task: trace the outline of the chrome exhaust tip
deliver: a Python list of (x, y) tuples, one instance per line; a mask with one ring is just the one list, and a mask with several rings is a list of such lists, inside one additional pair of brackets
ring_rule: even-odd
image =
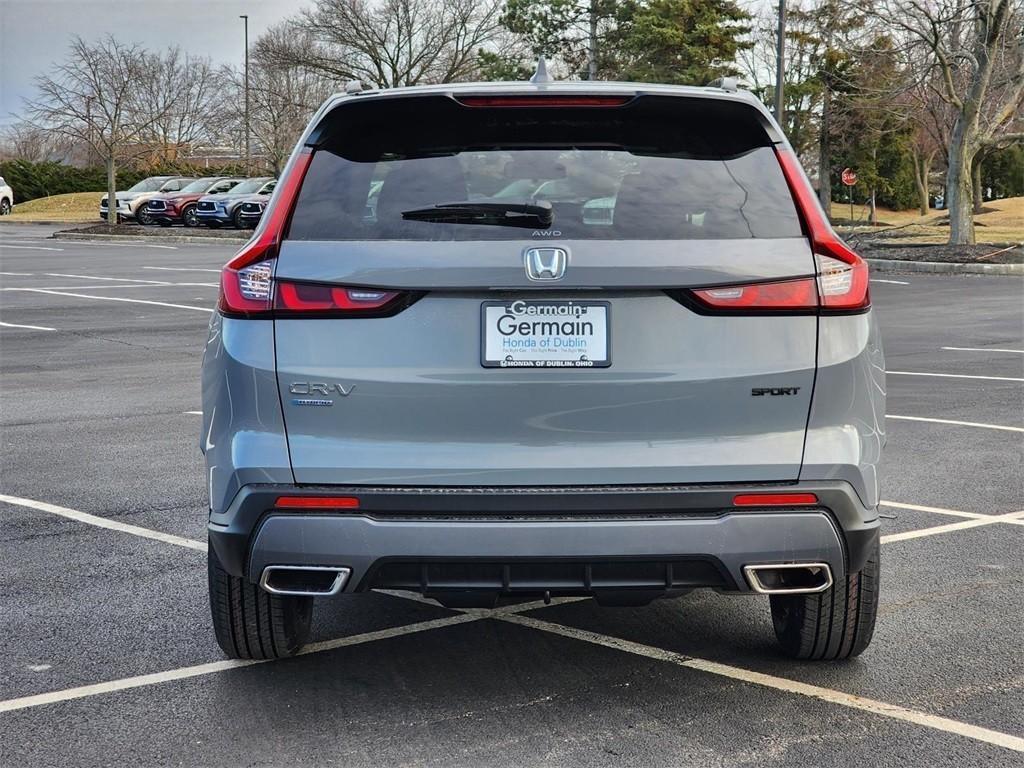
[(744, 566), (743, 570), (747, 580), (754, 592), (762, 594), (810, 594), (824, 592), (833, 585), (833, 578), (830, 566), (826, 563), (810, 563), (770, 564)]
[(274, 565), (264, 567), (259, 584), (261, 588), (271, 594), (287, 596), (333, 596), (341, 592), (351, 573), (351, 569), (346, 567), (295, 566), (282, 565)]

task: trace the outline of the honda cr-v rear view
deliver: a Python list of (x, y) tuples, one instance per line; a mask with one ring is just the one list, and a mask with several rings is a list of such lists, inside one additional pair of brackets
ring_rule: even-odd
[(254, 237), (223, 270), (220, 304), (212, 320), (203, 371), (204, 446), (210, 498), (210, 590), (217, 640), (230, 657), (269, 658), (295, 654), (308, 638), (313, 599), (384, 589), (418, 592), (452, 608), (485, 607), (517, 598), (591, 596), (604, 606), (641, 605), (703, 587), (731, 594), (769, 594), (774, 628), (784, 652), (802, 659), (842, 659), (860, 653), (871, 639), (878, 599), (877, 465), (884, 440), (884, 364), (869, 299), (867, 265), (833, 233), (790, 146), (762, 104), (735, 90), (603, 83), (440, 85), (332, 97), (316, 114), (292, 156)]

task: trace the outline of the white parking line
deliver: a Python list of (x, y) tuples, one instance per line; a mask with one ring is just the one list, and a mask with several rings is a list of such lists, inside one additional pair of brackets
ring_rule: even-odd
[(892, 501), (881, 500), (879, 505), (893, 508), (934, 513), (973, 519), (979, 519), (991, 517), (989, 515), (955, 510), (930, 506), (918, 505)]
[(521, 615), (494, 617), (499, 620), (636, 655), (658, 660), (722, 677), (820, 700), (829, 703), (903, 721), (1024, 753), (1024, 738), (912, 709), (827, 688), (703, 659), (690, 657), (663, 649)]
[[(157, 289), (169, 287), (220, 287), (214, 283), (166, 283), (158, 285), (140, 284), (105, 284), (93, 284), (61, 286), (46, 285), (45, 289), (50, 291), (61, 290), (78, 290), (82, 289), (93, 290), (136, 289)], [(28, 290), (22, 287), (5, 286), (0, 291), (16, 292)]]
[(887, 370), (886, 375), (896, 375), (951, 378), (962, 379), (988, 380), (1001, 381), (1024, 382), (1024, 378), (1004, 377), (994, 376), (974, 375), (954, 374), (927, 372), (918, 372), (896, 371)]
[(1024, 428), (1010, 426), (952, 420), (934, 418), (894, 415), (887, 414), (885, 418), (890, 419), (951, 425), (981, 428), (1015, 432), (1024, 432)]
[(0, 275), (9, 276), (33, 276), (33, 273), (9, 272), (0, 272)]
[(12, 290), (81, 298), (105, 301), (110, 301), (134, 303), (161, 306), (206, 312), (211, 314), (214, 310), (211, 308), (193, 306), (146, 300), (132, 299), (120, 297), (102, 296), (98, 296), (36, 288), (21, 288)]
[[(864, 697), (695, 657), (688, 657), (671, 651), (519, 615), (544, 606), (543, 600), (529, 603), (491, 610), (468, 610), (458, 615), (316, 643), (305, 648), (299, 655), (306, 655), (489, 618), (512, 623), (625, 652), (675, 664), (711, 674), (807, 697), (959, 735), (1012, 750), (1024, 752), (1024, 739), (997, 731)], [(1, 701), (0, 712), (23, 709), (199, 676), (264, 663), (256, 660), (224, 660), (189, 667)], [(205, 550), (206, 545), (198, 541), (182, 538), (33, 500), (0, 495), (1, 501), (52, 513), (81, 522), (194, 549)], [(1024, 517), (1024, 511), (937, 527), (951, 530), (1005, 521), (1014, 522)], [(931, 535), (935, 528), (882, 537), (882, 541), (914, 537), (908, 534)], [(387, 591), (394, 597), (406, 598), (401, 592)]]
[(207, 550), (206, 543), (177, 536), (138, 526), (123, 523), (106, 518), (35, 500), (0, 494), (0, 502), (33, 509), (57, 515), (68, 519), (102, 528), (129, 534), (203, 552)]
[(881, 544), (914, 539), (955, 531), (990, 525), (1003, 522), (1014, 522), (1024, 517), (1024, 512), (1016, 512), (1003, 515), (991, 515), (933, 527), (880, 536)]
[[(267, 663), (263, 660), (224, 660), (214, 662), (57, 691), (0, 701), (0, 712), (7, 712), (157, 684)], [(419, 622), (403, 626), (363, 633), (313, 644), (303, 649), (298, 655), (307, 655), (391, 638), (481, 620), (485, 615), (464, 613), (447, 617)]]
[(170, 267), (144, 266), (144, 269), (154, 270), (175, 271), (197, 271), (206, 272), (221, 273), (221, 269), (203, 268), (186, 268), (180, 267), (174, 268)]
[(884, 279), (871, 278), (869, 282), (879, 283), (892, 284), (905, 285), (909, 285), (910, 283), (906, 281), (900, 281), (896, 280)]
[(102, 276), (93, 276), (76, 274), (54, 273), (44, 273), (48, 276), (63, 277), (90, 280), (116, 282), (149, 284), (156, 285), (169, 285), (173, 283), (166, 281), (147, 280)]
[(54, 251), (62, 251), (65, 249), (61, 248), (21, 245), (6, 243), (0, 243), (0, 248), (26, 249), (29, 250)]
[(999, 348), (968, 348), (948, 346), (942, 346), (941, 350), (960, 351), (993, 352), (1002, 353), (1024, 354), (1024, 350)]
[(57, 329), (48, 327), (20, 324), (16, 324), (4, 322), (0, 322), (0, 326), (6, 327), (36, 330), (43, 331), (56, 331)]
[(202, 415), (202, 411), (187, 411), (182, 413), (190, 415)]

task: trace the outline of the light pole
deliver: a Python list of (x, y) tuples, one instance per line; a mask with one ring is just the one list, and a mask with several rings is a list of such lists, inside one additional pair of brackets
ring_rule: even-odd
[(249, 58), (248, 35), (248, 15), (240, 15), (239, 18), (243, 19), (244, 23), (245, 56), (244, 69), (244, 130), (245, 152), (245, 159), (244, 163), (246, 176), (250, 174), (250, 123), (249, 100)]
[(779, 10), (777, 44), (777, 59), (775, 101), (775, 117), (778, 123), (784, 128), (784, 94), (785, 60), (786, 11), (785, 0), (779, 0)]

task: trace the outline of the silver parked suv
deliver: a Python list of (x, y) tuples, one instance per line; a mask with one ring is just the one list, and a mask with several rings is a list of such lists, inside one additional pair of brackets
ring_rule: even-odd
[(257, 232), (223, 271), (219, 310), (212, 318), (203, 371), (204, 447), (210, 497), (209, 585), (216, 638), (229, 657), (270, 658), (295, 654), (308, 639), (313, 599), (383, 588), (417, 591), (452, 607), (490, 606), (507, 598), (585, 595), (604, 605), (638, 605), (704, 587), (725, 593), (769, 595), (775, 631), (785, 652), (801, 659), (843, 659), (863, 652), (872, 637), (878, 600), (878, 465), (884, 438), (884, 362), (868, 293), (868, 266), (834, 234), (780, 128), (756, 99), (733, 88), (697, 88), (615, 83), (507, 83), (420, 87), (334, 96), (317, 112), (293, 154)]

